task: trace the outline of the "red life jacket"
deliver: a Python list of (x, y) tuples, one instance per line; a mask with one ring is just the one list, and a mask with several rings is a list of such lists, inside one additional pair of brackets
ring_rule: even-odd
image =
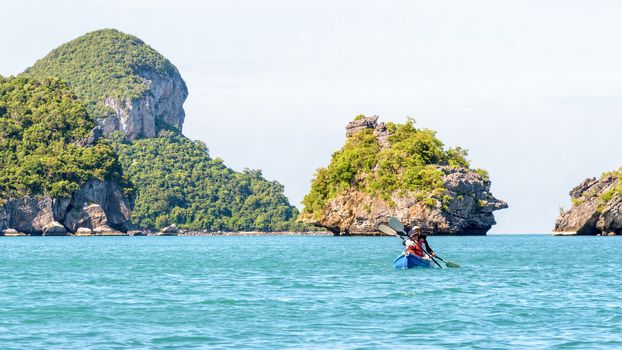
[(413, 245), (409, 245), (406, 250), (410, 253), (420, 257), (423, 257), (424, 255), (422, 248), (424, 243), (424, 239), (420, 238), (419, 237), (417, 244)]

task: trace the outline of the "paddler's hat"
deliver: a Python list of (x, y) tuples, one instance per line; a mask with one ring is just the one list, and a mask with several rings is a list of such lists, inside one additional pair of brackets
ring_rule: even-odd
[(421, 233), (421, 228), (418, 226), (414, 226), (408, 233), (409, 236), (412, 236), (414, 234), (421, 234), (422, 232)]

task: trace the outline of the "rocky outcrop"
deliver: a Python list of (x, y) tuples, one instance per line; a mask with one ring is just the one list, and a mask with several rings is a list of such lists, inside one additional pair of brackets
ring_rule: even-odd
[(178, 234), (178, 229), (176, 225), (174, 224), (169, 226), (168, 226), (161, 229), (161, 231), (157, 234), (160, 236), (177, 236)]
[(100, 236), (122, 236), (126, 235), (125, 233), (115, 229), (107, 225), (104, 225), (97, 227), (93, 230), (93, 234)]
[(125, 230), (129, 229), (129, 221), (131, 213), (131, 203), (125, 195), (119, 185), (113, 182), (105, 181), (90, 181), (79, 190), (74, 192), (68, 209), (63, 219), (63, 223), (70, 231), (74, 232), (80, 227), (85, 227), (94, 230), (101, 226), (109, 226), (117, 230)]
[(67, 235), (67, 231), (65, 227), (63, 225), (56, 221), (52, 221), (44, 226), (43, 231), (43, 235), (46, 236), (63, 236)]
[(70, 230), (75, 232), (80, 228), (88, 228), (90, 229), (108, 224), (107, 216), (102, 207), (98, 204), (88, 204), (88, 201), (86, 206), (80, 206), (72, 207), (72, 209), (66, 213), (64, 222)]
[(75, 233), (76, 236), (92, 236), (93, 233), (91, 229), (89, 228), (83, 227), (81, 227), (77, 229)]
[(553, 235), (616, 235), (622, 233), (622, 197), (619, 193), (620, 179), (615, 173), (605, 175), (599, 179), (593, 178), (586, 179), (570, 191), (570, 196), (572, 200), (572, 207), (568, 210), (562, 210), (555, 223)]
[(11, 228), (23, 233), (34, 234), (42, 234), (45, 226), (55, 221), (54, 216), (54, 211), (53, 207), (58, 207), (58, 204), (54, 205), (55, 201), (49, 197), (44, 197), (39, 199), (35, 198), (22, 198), (6, 201), (3, 207), (1, 216), (7, 219), (2, 221), (5, 226), (1, 229)]
[[(393, 192), (389, 201), (378, 197), (374, 197), (353, 188), (346, 190), (327, 202), (320, 217), (302, 214), (300, 218), (303, 222), (325, 228), (338, 235), (349, 234), (373, 234), (378, 232), (378, 225), (386, 223), (389, 217), (394, 216), (409, 226), (419, 225), (427, 234), (446, 235), (484, 235), (496, 223), (493, 212), (508, 207), (507, 203), (494, 197), (490, 192), (491, 182), (474, 170), (439, 165), (435, 168), (443, 173), (442, 180), (445, 188), (444, 203), (427, 197), (423, 198), (415, 193), (399, 190)], [(359, 131), (371, 128), (381, 148), (390, 147), (389, 138), (391, 134), (384, 123), (377, 123), (378, 116), (365, 117), (360, 116), (346, 126), (346, 136), (350, 137)]]
[(13, 229), (6, 229), (1, 232), (0, 231), (0, 236), (11, 237), (27, 236), (26, 235), (25, 233), (18, 232), (17, 230)]
[(371, 234), (377, 232), (378, 225), (386, 223), (388, 218), (392, 216), (398, 217), (402, 222), (409, 226), (419, 225), (427, 234), (444, 235), (485, 235), (496, 222), (492, 212), (509, 207), (506, 202), (494, 198), (490, 192), (490, 182), (485, 180), (477, 173), (464, 170), (452, 170), (446, 167), (438, 167), (446, 173), (443, 177), (447, 194), (451, 198), (444, 209), (442, 206), (431, 206), (423, 201), (417, 199), (416, 195), (401, 194), (399, 190), (394, 192), (391, 198), (395, 205), (390, 204), (386, 201), (357, 191), (348, 191), (329, 201), (320, 220), (304, 219), (305, 222), (326, 228), (336, 234)]
[(379, 116), (375, 115), (367, 117), (361, 115), (357, 117), (346, 126), (346, 137), (350, 137), (356, 133), (361, 130), (368, 129), (374, 129), (374, 134), (382, 148), (389, 147), (389, 143), (388, 139), (391, 134), (388, 131), (385, 122), (378, 123)]
[[(375, 129), (378, 125), (377, 121), (380, 117), (376, 115), (367, 117), (360, 115), (346, 125), (346, 137), (350, 137), (359, 131), (366, 129)], [(380, 124), (384, 126), (384, 122)]]
[(7, 200), (0, 208), (0, 230), (11, 229), (33, 235), (63, 235), (77, 232), (79, 228), (86, 228), (93, 231), (99, 227), (104, 227), (103, 231), (110, 230), (128, 230), (132, 206), (131, 200), (126, 197), (118, 184), (108, 181), (91, 180), (79, 189), (73, 192), (71, 198), (52, 198), (48, 196), (38, 198), (32, 197)]
[(177, 71), (162, 73), (152, 70), (142, 70), (135, 72), (143, 81), (149, 87), (142, 97), (134, 99), (123, 99), (108, 97), (104, 99), (104, 104), (112, 109), (114, 113), (105, 118), (100, 118), (98, 122), (105, 136), (109, 136), (113, 132), (118, 130), (124, 132), (130, 140), (148, 137), (155, 137), (163, 126), (167, 125), (181, 131), (185, 117), (183, 104), (188, 95), (188, 91), (185, 83)]

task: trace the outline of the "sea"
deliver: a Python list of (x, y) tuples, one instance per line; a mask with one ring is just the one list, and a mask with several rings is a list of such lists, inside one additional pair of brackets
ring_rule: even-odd
[(460, 264), (462, 268), (398, 270), (393, 268), (393, 260), (403, 250), (400, 239), (392, 237), (252, 236), (168, 237), (0, 237), (0, 349), (622, 349), (622, 237), (554, 237), (547, 235), (491, 235), (478, 237), (429, 237), (430, 244), (442, 259)]

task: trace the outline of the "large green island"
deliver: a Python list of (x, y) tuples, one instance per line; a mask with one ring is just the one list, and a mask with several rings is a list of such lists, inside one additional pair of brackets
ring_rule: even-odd
[(33, 235), (116, 235), (137, 230), (160, 230), (174, 225), (180, 229), (214, 231), (280, 231), (308, 229), (297, 221), (298, 211), (283, 194), (283, 186), (275, 181), (267, 181), (258, 170), (233, 171), (220, 159), (211, 157), (204, 142), (190, 140), (181, 133), (185, 116), (183, 106), (188, 90), (176, 67), (168, 60), (140, 39), (116, 30), (106, 29), (89, 33), (55, 49), (17, 77), (0, 78), (0, 231), (10, 235), (26, 234)]

